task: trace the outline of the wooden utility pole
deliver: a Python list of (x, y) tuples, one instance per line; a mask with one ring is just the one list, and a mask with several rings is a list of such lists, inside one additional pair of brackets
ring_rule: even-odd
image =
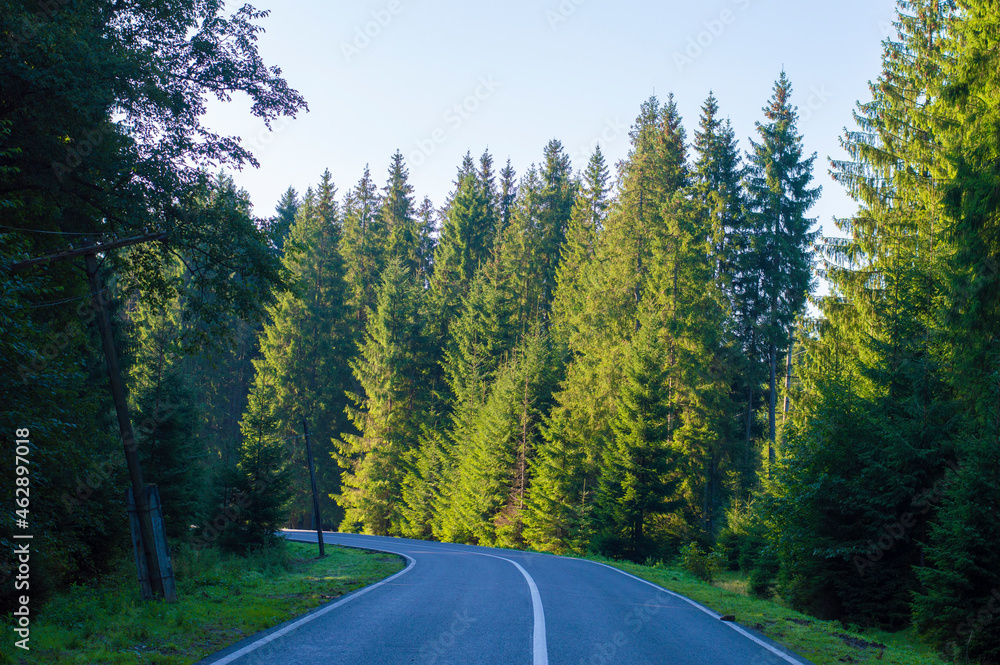
[[(10, 266), (14, 273), (36, 265), (84, 256), (88, 280), (93, 297), (96, 317), (107, 365), (110, 387), (115, 407), (126, 459), (139, 526), (142, 554), (142, 562), (137, 547), (137, 563), (145, 563), (148, 576), (148, 588), (142, 584), (144, 597), (162, 597), (168, 601), (177, 600), (172, 575), (165, 586), (161, 571), (169, 569), (169, 561), (161, 561), (157, 553), (155, 532), (146, 489), (137, 452), (137, 444), (129, 415), (126, 394), (105, 299), (101, 296), (103, 289), (98, 271), (96, 254), (118, 248), (167, 238), (165, 232), (150, 235), (121, 240), (101, 245), (87, 244), (82, 248), (69, 250), (37, 259), (28, 260)], [(141, 566), (138, 574), (142, 577)]]
[(318, 541), (319, 556), (324, 558), (325, 554), (322, 525), (315, 474), (314, 466), (309, 433), (307, 420), (303, 417), (303, 425), (309, 471), (310, 475), (313, 504), (314, 518)]

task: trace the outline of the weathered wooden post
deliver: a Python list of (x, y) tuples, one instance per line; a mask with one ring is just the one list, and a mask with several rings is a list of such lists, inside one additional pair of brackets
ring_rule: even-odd
[(145, 558), (149, 587), (153, 596), (162, 596), (164, 591), (160, 575), (160, 565), (154, 545), (155, 538), (144, 481), (137, 453), (137, 444), (129, 416), (126, 395), (109, 318), (102, 293), (103, 289), (98, 272), (98, 266), (95, 253), (87, 253), (85, 257), (88, 278), (93, 296), (97, 324), (100, 332), (107, 366), (110, 387), (120, 429), (139, 525), (140, 544)]
[[(115, 249), (151, 241), (166, 240), (166, 233), (160, 233), (114, 241), (99, 246), (88, 241), (83, 248), (72, 249), (44, 257), (14, 263), (10, 269), (15, 273), (37, 265), (83, 256), (94, 303), (95, 317), (102, 340), (112, 396), (115, 407), (131, 483), (131, 497), (126, 502), (136, 555), (137, 571), (143, 598), (148, 599), (161, 596), (170, 601), (176, 600), (161, 513), (158, 520), (159, 534), (155, 526), (137, 452), (137, 444), (129, 416), (125, 389), (105, 301), (102, 297), (103, 289), (98, 272), (97, 254)], [(164, 588), (163, 571), (170, 571), (169, 592)], [(158, 493), (154, 490), (157, 505), (159, 505)], [(158, 537), (163, 547), (157, 547)]]

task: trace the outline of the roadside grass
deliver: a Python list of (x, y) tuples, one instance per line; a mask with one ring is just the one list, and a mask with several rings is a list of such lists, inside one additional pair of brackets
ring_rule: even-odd
[(242, 557), (228, 556), (211, 549), (183, 549), (173, 559), (179, 598), (178, 603), (140, 602), (132, 560), (122, 559), (112, 573), (92, 586), (76, 586), (50, 599), (32, 622), (30, 653), (12, 647), (11, 626), (7, 625), (4, 652), (17, 651), (3, 660), (21, 665), (33, 664), (92, 665), (187, 665), (259, 631), (281, 623), (351, 591), (389, 576), (403, 568), (403, 560), (393, 555), (327, 545), (327, 558), (316, 560), (316, 545), (282, 541), (280, 547)]
[(846, 629), (837, 621), (823, 621), (789, 608), (778, 597), (768, 600), (756, 599), (748, 596), (745, 574), (727, 571), (717, 575), (713, 583), (704, 582), (678, 567), (661, 565), (648, 566), (612, 560), (597, 556), (587, 556), (592, 560), (607, 564), (685, 596), (723, 615), (733, 614), (739, 624), (753, 629), (818, 665), (840, 665), (844, 663), (880, 663), (884, 665), (943, 665), (947, 664), (933, 648), (921, 642), (915, 631), (911, 629), (894, 633), (853, 627)]

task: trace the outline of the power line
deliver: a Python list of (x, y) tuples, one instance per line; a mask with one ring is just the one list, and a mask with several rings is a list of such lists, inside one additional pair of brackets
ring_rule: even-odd
[(0, 228), (8, 229), (16, 231), (57, 235), (72, 235), (83, 236), (106, 235), (112, 234), (115, 232), (107, 231), (75, 232), (49, 231), (34, 229), (29, 229), (4, 225), (0, 225)]
[[(86, 294), (84, 295), (56, 302), (28, 305), (23, 305), (15, 307), (15, 309), (33, 309), (54, 306), (88, 298), (92, 298), (93, 294)], [(108, 290), (106, 287), (97, 293), (102, 293)]]

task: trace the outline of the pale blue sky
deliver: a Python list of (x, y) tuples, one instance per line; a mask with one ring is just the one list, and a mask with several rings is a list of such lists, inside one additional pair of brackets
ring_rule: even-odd
[(272, 10), (259, 46), (266, 63), (280, 66), (289, 84), (305, 95), (311, 111), (267, 134), (239, 100), (229, 105), (212, 104), (207, 123), (220, 132), (242, 136), (253, 148), (262, 166), (235, 174), (238, 183), (251, 193), (257, 215), (269, 217), (280, 194), (291, 184), (301, 192), (329, 167), (341, 194), (357, 182), (367, 162), (381, 187), (391, 154), (399, 147), (406, 157), (418, 196), (429, 195), (439, 207), (450, 189), (461, 156), (469, 149), (477, 157), (488, 146), (500, 166), (509, 156), (519, 175), (539, 157), (548, 139), (561, 139), (579, 170), (598, 139), (612, 164), (628, 151), (627, 129), (646, 97), (674, 92), (690, 138), (696, 128), (701, 104), (712, 89), (718, 97), (723, 115), (730, 116), (744, 151), (783, 65), (793, 82), (807, 151), (817, 151), (816, 183), (824, 185), (824, 197), (812, 213), (832, 233), (831, 217), (850, 215), (855, 206), (829, 177), (827, 157), (842, 155), (838, 140), (857, 100), (869, 99), (868, 82), (880, 72), (881, 41), (888, 33), (894, 5), (890, 0), (805, 1), (801, 0), (724, 0), (648, 3), (631, 0), (510, 0), (500, 3), (417, 0), (256, 0), (255, 7)]

